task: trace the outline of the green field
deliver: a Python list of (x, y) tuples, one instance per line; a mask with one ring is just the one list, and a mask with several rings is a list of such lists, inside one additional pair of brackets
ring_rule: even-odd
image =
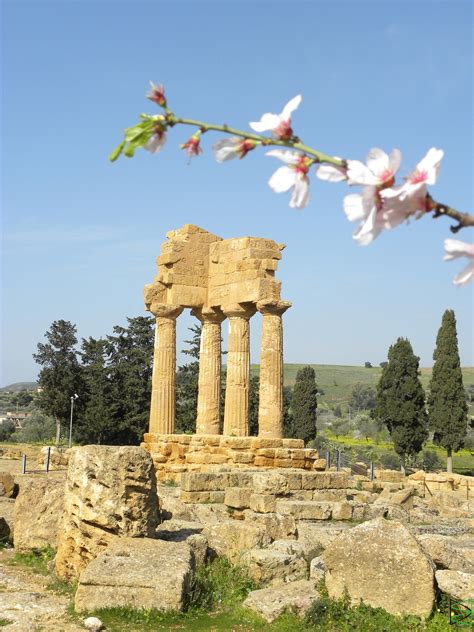
[[(382, 371), (381, 367), (366, 368), (361, 366), (325, 365), (313, 364), (309, 366), (315, 370), (318, 387), (324, 391), (320, 401), (332, 407), (339, 404), (348, 404), (353, 386), (357, 383), (367, 384), (376, 387)], [(284, 384), (293, 387), (298, 370), (308, 365), (298, 364), (284, 364)], [(467, 367), (462, 369), (465, 388), (474, 385), (474, 367)], [(421, 368), (421, 378), (423, 389), (427, 390), (432, 371), (432, 368)], [(258, 374), (259, 365), (254, 364), (250, 366), (252, 374)]]

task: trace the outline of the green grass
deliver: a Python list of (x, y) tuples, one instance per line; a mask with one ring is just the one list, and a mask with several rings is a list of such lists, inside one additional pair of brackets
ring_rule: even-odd
[[(349, 402), (353, 386), (357, 383), (361, 383), (375, 387), (380, 378), (382, 370), (378, 365), (368, 369), (362, 366), (325, 365), (311, 364), (316, 373), (316, 379), (319, 387), (325, 391), (319, 402), (328, 406), (344, 405)], [(284, 385), (294, 386), (297, 371), (307, 365), (301, 364), (284, 364)], [(474, 367), (462, 367), (464, 387), (474, 385)], [(422, 386), (426, 392), (432, 372), (432, 368), (420, 368)], [(253, 364), (251, 368), (251, 374), (258, 374), (259, 365)]]
[(14, 622), (12, 621), (7, 619), (1, 618), (0, 619), (0, 627), (6, 626), (12, 623)]
[(24, 553), (16, 552), (13, 557), (9, 562), (9, 565), (29, 568), (32, 572), (43, 575), (49, 575), (50, 573), (48, 566), (50, 562), (54, 559), (55, 554), (55, 550), (49, 547), (46, 547), (41, 549), (36, 549), (30, 552)]
[(415, 617), (398, 618), (382, 610), (363, 605), (350, 610), (346, 600), (332, 601), (328, 599), (323, 586), (319, 586), (321, 597), (308, 613), (305, 619), (301, 619), (290, 613), (286, 613), (270, 624), (254, 613), (242, 607), (242, 603), (249, 591), (256, 588), (244, 571), (231, 565), (226, 559), (217, 559), (210, 566), (198, 568), (196, 580), (190, 592), (187, 611), (183, 613), (168, 613), (155, 610), (136, 610), (129, 608), (117, 608), (100, 610), (91, 614), (99, 617), (110, 632), (145, 632), (155, 630), (179, 630), (191, 632), (257, 632), (267, 630), (274, 632), (383, 632), (396, 632), (403, 630), (418, 632), (446, 632), (451, 629), (446, 614), (438, 610), (426, 623)]

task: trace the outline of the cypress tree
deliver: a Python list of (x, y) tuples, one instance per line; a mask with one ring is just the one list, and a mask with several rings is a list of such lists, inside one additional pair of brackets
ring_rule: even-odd
[(442, 323), (437, 335), (436, 348), (433, 355), (434, 363), (430, 385), (430, 390), (428, 402), (430, 428), (434, 433), (434, 443), (446, 449), (447, 453), (447, 471), (452, 473), (452, 452), (458, 451), (463, 445), (463, 441), (467, 433), (467, 406), (464, 389), (458, 349), (455, 314), (453, 310), (446, 310), (443, 315)]
[(305, 443), (315, 438), (316, 434), (317, 391), (316, 378), (314, 369), (309, 366), (305, 366), (297, 372), (291, 403), (293, 434), (294, 438), (304, 439)]
[(425, 395), (419, 377), (419, 358), (414, 355), (411, 345), (408, 339), (399, 338), (395, 344), (390, 347), (388, 354), (388, 364), (383, 368), (381, 377), (377, 386), (376, 405), (374, 416), (387, 426), (394, 444), (394, 449), (400, 458), (402, 471), (404, 471), (406, 456), (413, 456), (419, 452), (428, 436), (427, 414), (425, 408)]

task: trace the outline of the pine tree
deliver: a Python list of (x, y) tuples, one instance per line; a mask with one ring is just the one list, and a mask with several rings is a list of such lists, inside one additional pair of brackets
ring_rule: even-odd
[(297, 372), (291, 403), (291, 409), (293, 420), (293, 437), (302, 439), (306, 442), (315, 438), (316, 434), (317, 389), (315, 372), (313, 368), (309, 366), (305, 366)]
[(32, 356), (42, 367), (38, 379), (38, 385), (40, 389), (37, 401), (39, 408), (56, 420), (56, 443), (60, 443), (61, 427), (69, 419), (71, 403), (71, 396), (81, 391), (81, 369), (79, 364), (75, 347), (77, 343), (76, 328), (71, 322), (63, 320), (53, 321), (49, 331), (45, 335), (48, 342), (44, 344), (40, 342), (37, 346), (38, 352)]
[(192, 357), (194, 361), (178, 367), (176, 381), (176, 430), (178, 433), (195, 432), (196, 426), (198, 394), (199, 368), (199, 360), (200, 342), (202, 327), (199, 323), (189, 328), (193, 335), (192, 339), (184, 341), (189, 347), (182, 350), (183, 353)]
[(467, 406), (464, 389), (458, 349), (455, 314), (453, 310), (446, 310), (443, 315), (442, 323), (437, 335), (436, 348), (433, 355), (434, 363), (429, 389), (428, 403), (430, 428), (434, 433), (434, 443), (446, 449), (447, 453), (447, 471), (452, 473), (452, 452), (458, 451), (463, 445), (463, 441), (467, 433)]
[(114, 442), (133, 445), (142, 440), (144, 433), (148, 427), (149, 419), (154, 340), (154, 319), (144, 316), (127, 318), (128, 327), (117, 326), (113, 328), (114, 335), (107, 336), (107, 349), (110, 365), (111, 395), (111, 410), (114, 418), (116, 435)]
[(74, 426), (74, 434), (76, 438), (85, 443), (110, 444), (116, 443), (116, 426), (112, 413), (112, 387), (109, 375), (107, 350), (108, 344), (106, 340), (90, 338), (82, 340), (81, 353), (83, 372), (84, 394), (83, 392), (84, 406), (83, 411)]
[(376, 407), (374, 411), (374, 417), (381, 421), (387, 426), (394, 444), (394, 448), (400, 458), (402, 472), (405, 468), (405, 459), (418, 453), (428, 436), (427, 417), (425, 406), (425, 395), (419, 377), (419, 358), (414, 355), (410, 342), (406, 339), (399, 338), (395, 344), (390, 347), (388, 354), (388, 365), (383, 368), (381, 377), (377, 386)]

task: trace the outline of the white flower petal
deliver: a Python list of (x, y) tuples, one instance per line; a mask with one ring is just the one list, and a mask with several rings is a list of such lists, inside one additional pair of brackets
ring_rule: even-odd
[(401, 162), (402, 158), (402, 154), (400, 150), (395, 148), (392, 151), (389, 158), (389, 168), (394, 175), (397, 173), (400, 167)]
[(378, 235), (382, 231), (383, 226), (377, 223), (377, 209), (375, 204), (365, 222), (361, 223), (357, 229), (353, 232), (353, 238), (357, 241), (359, 245), (369, 245)]
[(144, 146), (144, 149), (152, 153), (158, 153), (166, 143), (166, 134), (165, 133), (161, 134), (153, 134)]
[(464, 269), (458, 274), (454, 277), (453, 282), (455, 285), (462, 286), (466, 285), (474, 279), (474, 261), (470, 261)]
[(268, 183), (270, 187), (274, 191), (278, 193), (288, 191), (291, 187), (295, 185), (296, 179), (296, 171), (288, 167), (283, 166), (278, 169), (274, 173), (269, 180)]
[(235, 137), (231, 138), (226, 138), (216, 142), (213, 146), (214, 153), (216, 161), (220, 163), (235, 158), (239, 156), (238, 147), (240, 143), (240, 139)]
[(276, 157), (287, 164), (294, 164), (298, 161), (302, 154), (300, 154), (286, 150), (280, 150), (276, 149), (265, 153), (266, 156)]
[(307, 206), (309, 199), (309, 179), (305, 176), (299, 176), (296, 177), (293, 193), (290, 202), (290, 208), (297, 208), (301, 209)]
[(348, 180), (348, 185), (375, 185), (379, 184), (379, 180), (371, 171), (366, 165), (359, 161), (355, 160), (349, 160), (347, 172)]
[(439, 173), (442, 157), (443, 159), (444, 154), (443, 150), (434, 148), (430, 148), (429, 150), (422, 160), (418, 163), (417, 167), (417, 171), (424, 172), (427, 174), (426, 184), (432, 185), (435, 184), (437, 178)]
[(280, 118), (278, 115), (270, 113), (265, 113), (258, 122), (250, 122), (249, 124), (252, 129), (260, 133), (265, 131), (269, 131), (275, 129), (281, 123)]
[(316, 171), (316, 176), (322, 180), (333, 182), (338, 182), (342, 181), (347, 180), (347, 171), (345, 168), (332, 165), (328, 164), (324, 164), (319, 166)]
[(350, 194), (345, 196), (343, 202), (343, 209), (349, 221), (357, 221), (363, 219), (365, 216), (362, 196), (359, 194)]
[(469, 258), (474, 258), (474, 244), (470, 244), (462, 241), (448, 238), (444, 242), (445, 255), (444, 260), (451, 260), (460, 257), (465, 256)]
[(367, 166), (372, 172), (374, 174), (378, 176), (390, 168), (389, 159), (388, 155), (384, 151), (379, 148), (372, 148), (369, 152), (366, 160)]
[(280, 115), (280, 119), (284, 121), (288, 121), (291, 117), (292, 112), (296, 110), (299, 106), (302, 100), (302, 95), (298, 95), (290, 100), (284, 107)]

